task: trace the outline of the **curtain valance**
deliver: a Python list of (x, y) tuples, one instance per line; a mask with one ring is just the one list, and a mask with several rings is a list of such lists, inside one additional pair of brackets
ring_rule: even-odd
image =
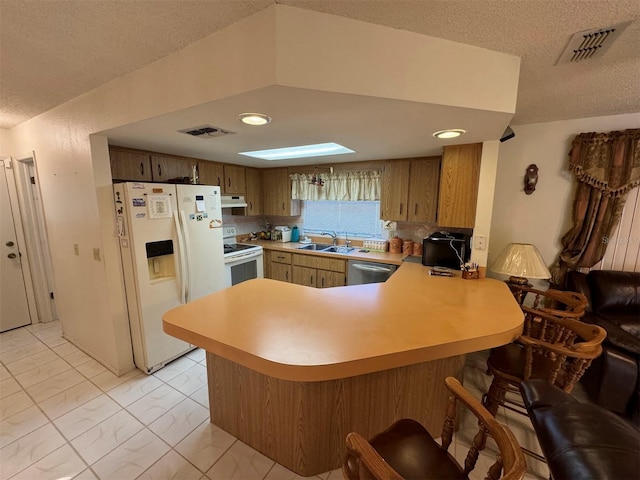
[(632, 129), (605, 133), (582, 133), (574, 139), (570, 154), (569, 167), (574, 173), (578, 181), (589, 185), (594, 188), (602, 191), (605, 196), (616, 197), (629, 191), (640, 184), (640, 129)]
[(321, 177), (324, 182), (324, 186), (311, 185), (313, 174), (291, 174), (292, 186), (292, 199), (317, 201), (322, 200), (355, 201), (372, 201), (380, 199), (380, 171), (350, 171), (322, 174)]

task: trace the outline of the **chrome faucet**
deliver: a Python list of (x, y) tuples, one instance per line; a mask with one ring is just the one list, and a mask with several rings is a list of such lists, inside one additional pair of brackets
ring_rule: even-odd
[(345, 237), (345, 244), (347, 248), (350, 247), (351, 243), (351, 242), (348, 238), (348, 234), (346, 230), (344, 231)]
[(320, 234), (330, 236), (332, 237), (332, 240), (333, 246), (337, 246), (337, 235), (335, 231), (331, 232), (333, 233), (326, 233), (324, 232)]

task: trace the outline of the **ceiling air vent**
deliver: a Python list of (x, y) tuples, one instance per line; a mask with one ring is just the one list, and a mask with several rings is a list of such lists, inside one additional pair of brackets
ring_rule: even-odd
[(192, 136), (206, 139), (225, 136), (229, 134), (234, 134), (235, 132), (228, 131), (221, 128), (210, 125), (203, 125), (201, 126), (193, 127), (185, 129), (178, 130), (178, 132), (187, 134)]
[(574, 34), (566, 48), (556, 63), (556, 65), (574, 63), (602, 56), (615, 40), (631, 22), (627, 21), (610, 27), (582, 31)]

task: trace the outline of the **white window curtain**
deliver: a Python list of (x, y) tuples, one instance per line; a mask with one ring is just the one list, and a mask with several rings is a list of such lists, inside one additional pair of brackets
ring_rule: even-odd
[(380, 199), (380, 171), (347, 171), (330, 173), (315, 175), (321, 177), (324, 182), (323, 186), (311, 185), (312, 174), (291, 174), (292, 186), (292, 199), (316, 201), (321, 200), (354, 201), (376, 201)]

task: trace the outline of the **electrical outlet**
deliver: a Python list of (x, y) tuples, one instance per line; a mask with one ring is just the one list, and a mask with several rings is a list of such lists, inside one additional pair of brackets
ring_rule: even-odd
[(473, 242), (474, 244), (474, 248), (478, 250), (485, 250), (486, 248), (486, 236), (475, 236)]
[(393, 231), (397, 230), (397, 222), (393, 221), (384, 221), (383, 225), (383, 229), (385, 230), (389, 230)]
[(79, 256), (79, 247), (77, 243), (74, 243), (73, 246), (74, 255)]
[(99, 261), (101, 261), (100, 253), (100, 249), (98, 248), (93, 248), (93, 254), (94, 260)]

